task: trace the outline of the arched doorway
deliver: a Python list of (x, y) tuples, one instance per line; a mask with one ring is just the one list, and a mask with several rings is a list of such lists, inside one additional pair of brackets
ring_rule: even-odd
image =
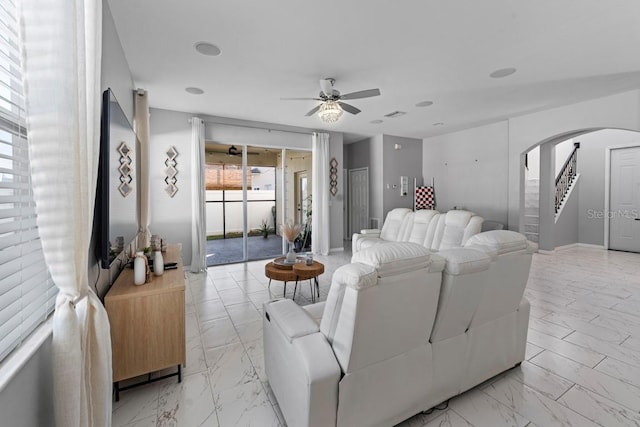
[[(608, 227), (610, 218), (608, 206), (609, 200), (609, 166), (608, 153), (616, 147), (640, 145), (640, 132), (623, 129), (603, 128), (589, 128), (565, 133), (548, 138), (530, 147), (522, 153), (521, 170), (520, 231), (526, 234), (531, 241), (538, 237), (539, 246), (542, 251), (551, 251), (557, 247), (575, 244), (605, 248), (609, 247)], [(573, 143), (580, 143), (580, 147), (577, 151), (577, 176), (559, 206), (556, 206), (556, 181), (559, 171), (568, 161), (567, 157), (574, 149)], [(538, 172), (537, 182), (533, 181), (535, 177), (534, 170)]]

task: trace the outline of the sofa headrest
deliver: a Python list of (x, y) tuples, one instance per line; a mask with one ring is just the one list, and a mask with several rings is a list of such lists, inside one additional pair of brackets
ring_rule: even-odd
[(405, 242), (391, 242), (374, 246), (363, 250), (353, 255), (352, 259), (352, 263), (361, 263), (372, 267), (376, 269), (378, 277), (383, 277), (420, 269), (429, 267), (431, 263), (431, 252), (423, 246), (415, 243)]
[(463, 210), (451, 210), (446, 213), (445, 224), (453, 226), (466, 227), (470, 220), (470, 218), (476, 215), (472, 212)]
[(491, 261), (490, 257), (483, 252), (478, 250), (465, 248), (453, 248), (439, 251), (438, 254), (446, 259), (446, 264), (444, 269), (445, 273), (452, 275), (461, 275), (474, 273), (484, 271), (489, 268)]
[(405, 208), (395, 208), (388, 212), (386, 219), (389, 220), (395, 220), (402, 221), (406, 215), (407, 215), (413, 212), (411, 209)]
[(528, 244), (525, 236), (516, 232), (508, 230), (493, 230), (480, 233), (473, 236), (466, 242), (465, 247), (476, 245), (488, 246), (494, 250), (500, 255), (505, 253), (523, 250), (528, 250)]
[(417, 210), (419, 211), (415, 211), (414, 216), (413, 222), (416, 223), (426, 224), (430, 223), (433, 219), (435, 217), (439, 215), (439, 212), (436, 210)]
[(354, 289), (359, 290), (375, 285), (377, 282), (377, 274), (376, 269), (369, 265), (361, 263), (352, 263), (340, 267), (335, 270), (332, 280), (332, 282), (336, 282)]

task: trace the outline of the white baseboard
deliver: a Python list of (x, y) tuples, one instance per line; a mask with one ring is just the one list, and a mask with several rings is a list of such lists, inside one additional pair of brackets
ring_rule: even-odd
[(580, 243), (573, 243), (557, 247), (552, 250), (544, 250), (538, 249), (538, 253), (546, 255), (550, 255), (555, 253), (557, 251), (565, 250), (577, 247), (594, 249), (605, 250), (604, 245), (599, 245)]
[(344, 247), (339, 247), (335, 248), (330, 248), (329, 253), (340, 252), (344, 251)]

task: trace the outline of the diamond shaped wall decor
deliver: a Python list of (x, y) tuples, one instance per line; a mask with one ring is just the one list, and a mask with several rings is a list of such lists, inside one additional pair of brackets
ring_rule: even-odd
[(130, 156), (131, 150), (126, 143), (127, 142), (122, 141), (120, 145), (118, 146), (117, 151), (120, 155), (119, 160), (120, 164), (117, 168), (120, 174), (120, 180), (121, 184), (117, 187), (122, 196), (126, 197), (132, 192), (134, 187), (131, 184), (133, 178), (131, 174), (132, 170), (131, 166), (132, 160)]
[(171, 146), (166, 152), (167, 157), (164, 163), (167, 167), (165, 170), (165, 176), (164, 180), (167, 185), (165, 188), (165, 190), (172, 199), (178, 191), (177, 183), (177, 179), (176, 175), (178, 174), (177, 166), (177, 162), (178, 152), (175, 147), (176, 146)]

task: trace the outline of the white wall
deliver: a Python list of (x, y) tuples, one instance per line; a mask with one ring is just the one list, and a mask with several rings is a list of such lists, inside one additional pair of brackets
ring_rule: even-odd
[(103, 0), (103, 29), (102, 52), (102, 66), (101, 85), (102, 91), (110, 87), (128, 119), (133, 125), (134, 105), (134, 93), (133, 95), (134, 84), (128, 63), (121, 45), (107, 1)]
[[(151, 221), (150, 228), (152, 233), (159, 234), (170, 242), (182, 243), (185, 266), (191, 263), (191, 181), (192, 177), (191, 150), (191, 126), (188, 121), (195, 114), (160, 109), (150, 108), (150, 139)], [(196, 115), (205, 121), (205, 140), (218, 143), (311, 150), (311, 130), (203, 115)], [(343, 193), (339, 184), (339, 191), (335, 197), (330, 197), (330, 248), (339, 248), (343, 247), (342, 238)], [(178, 183), (179, 191), (172, 200), (164, 191), (164, 167), (165, 152), (172, 144), (178, 150)], [(338, 161), (338, 183), (342, 182), (343, 139), (341, 133), (330, 133), (330, 157), (335, 157)], [(257, 127), (273, 129), (268, 131)]]
[(579, 130), (607, 128), (616, 128), (634, 130), (640, 130), (640, 91), (636, 90), (570, 105), (512, 118), (508, 122), (508, 147), (509, 159), (508, 168), (509, 172), (508, 185), (508, 221), (509, 229), (519, 230), (520, 214), (519, 210), (520, 198), (521, 155), (535, 145), (541, 142), (566, 134), (571, 137), (570, 133)]
[(582, 144), (578, 152), (578, 171), (581, 176), (580, 180), (579, 203), (577, 221), (579, 225), (579, 243), (598, 245), (604, 245), (604, 219), (588, 215), (590, 210), (604, 211), (605, 201), (605, 148), (633, 144), (640, 144), (640, 133), (621, 130), (607, 129), (580, 136), (574, 139)]
[[(516, 117), (494, 124), (424, 139), (423, 162), (423, 176), (427, 182), (431, 176), (436, 176), (436, 194), (439, 210), (447, 210), (454, 206), (462, 205), (476, 211), (487, 219), (508, 223), (509, 229), (518, 230), (520, 218), (521, 156), (527, 151), (541, 142), (564, 135), (570, 138), (572, 133), (579, 130), (613, 128), (640, 130), (640, 91), (635, 90), (623, 93)], [(478, 170), (473, 164), (477, 157), (479, 161)], [(449, 170), (449, 159), (455, 168)], [(487, 154), (486, 158), (480, 158), (475, 156)]]
[(508, 172), (508, 123), (504, 121), (493, 124), (430, 138), (423, 139), (423, 175), (426, 184), (434, 177), (437, 208), (440, 212), (445, 212), (455, 207), (462, 207), (475, 212), (486, 219), (500, 222), (506, 224), (508, 204), (507, 198)]
[[(406, 138), (388, 135), (383, 135), (383, 214), (385, 217), (387, 213), (394, 208), (403, 207), (413, 209), (414, 189), (414, 179), (418, 179), (418, 183), (422, 184), (422, 156), (423, 148), (421, 140), (412, 138)], [(401, 195), (400, 186), (400, 176), (408, 176), (408, 193), (405, 197)], [(395, 149), (395, 144), (399, 144), (402, 148), (398, 150)]]

